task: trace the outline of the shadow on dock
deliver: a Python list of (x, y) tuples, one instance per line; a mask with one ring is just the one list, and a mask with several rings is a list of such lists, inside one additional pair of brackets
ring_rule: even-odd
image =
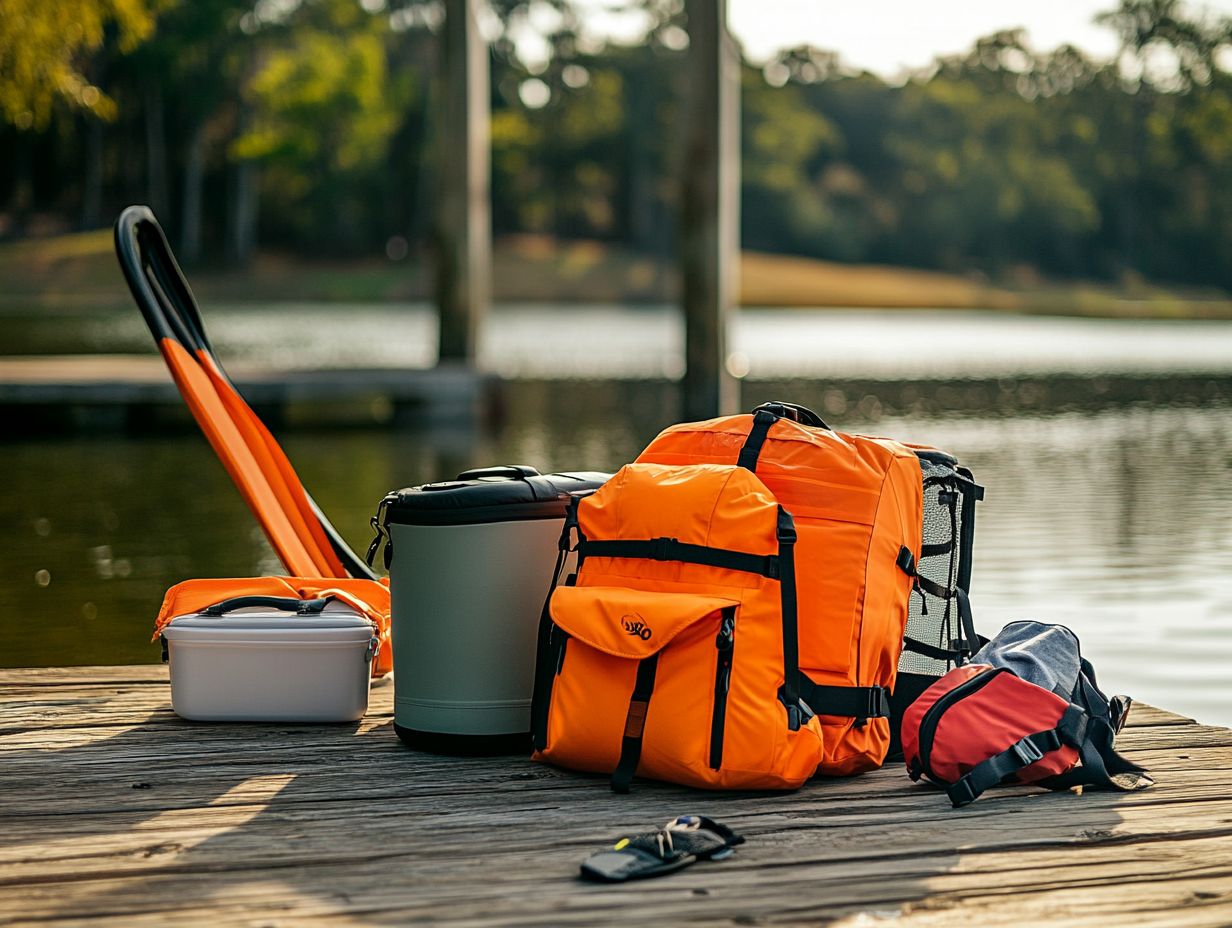
[[(823, 923), (862, 912), (856, 920), (941, 915), (962, 900), (1020, 896), (1051, 866), (1054, 886), (1073, 888), (1125, 863), (1122, 810), (1153, 802), (1153, 797), (1053, 794), (1017, 789), (999, 790), (957, 813), (937, 790), (911, 785), (896, 766), (866, 776), (813, 783), (793, 794), (714, 794), (640, 781), (630, 797), (612, 796), (603, 779), (559, 771), (520, 758), (451, 758), (412, 753), (391, 732), (389, 683), (373, 690), (373, 712), (361, 724), (336, 726), (216, 725), (183, 722), (164, 707), (167, 690), (143, 667), (148, 683), (52, 688), (42, 698), (28, 686), (19, 695), (44, 721), (5, 732), (4, 857), (0, 887), (21, 888), (21, 913), (40, 918), (108, 916), (129, 925), (170, 920), (272, 923), (291, 918), (340, 917), (351, 923), (592, 924), (603, 920), (759, 924), (766, 920)], [(735, 826), (749, 841), (731, 861), (700, 864), (665, 879), (612, 887), (586, 885), (574, 879), (580, 859), (622, 833), (644, 831), (685, 812), (705, 813)]]

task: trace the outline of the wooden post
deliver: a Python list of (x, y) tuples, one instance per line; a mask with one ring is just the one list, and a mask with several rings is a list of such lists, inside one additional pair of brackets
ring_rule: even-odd
[(727, 370), (729, 320), (739, 285), (739, 58), (727, 28), (726, 0), (685, 0), (690, 40), (688, 57), (689, 91), (687, 103), (681, 227), (682, 295), (686, 332), (686, 370), (683, 387), (683, 412), (692, 420), (734, 412), (738, 401), (738, 386)]
[(479, 329), (490, 301), (489, 105), (489, 68), (487, 47), (479, 32), (477, 17), (478, 0), (445, 0), (445, 23), (443, 31), (437, 99), (435, 295), (439, 314), (439, 360), (474, 363), (478, 354)]

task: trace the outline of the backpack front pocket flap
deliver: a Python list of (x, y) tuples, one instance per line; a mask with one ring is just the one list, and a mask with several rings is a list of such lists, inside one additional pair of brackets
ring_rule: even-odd
[(644, 591), (618, 587), (558, 587), (552, 595), (549, 612), (554, 623), (569, 635), (602, 652), (622, 658), (641, 659), (659, 651), (684, 629), (696, 622), (724, 609), (737, 607), (740, 601), (724, 597), (685, 593)]

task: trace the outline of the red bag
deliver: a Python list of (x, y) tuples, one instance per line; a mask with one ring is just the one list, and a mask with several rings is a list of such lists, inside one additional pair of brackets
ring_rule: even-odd
[(1083, 784), (1096, 788), (1130, 790), (1151, 785), (1150, 776), (1116, 752), (1112, 745), (1128, 714), (1131, 701), (1120, 696), (1109, 699), (1099, 689), (1090, 663), (1081, 658), (1076, 637), (1067, 628), (1017, 621), (977, 652), (971, 664), (953, 669), (931, 686), (903, 715), (902, 742), (909, 776), (917, 780), (923, 777), (944, 788), (955, 807), (968, 804), (988, 788), (1002, 782), (1036, 783), (1055, 790)]

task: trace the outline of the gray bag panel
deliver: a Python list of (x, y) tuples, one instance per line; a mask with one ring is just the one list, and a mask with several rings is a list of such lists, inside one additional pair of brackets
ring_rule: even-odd
[(1028, 620), (1010, 623), (972, 658), (972, 662), (1010, 670), (1017, 676), (1068, 700), (1075, 691), (1081, 669), (1081, 657), (1079, 643), (1075, 634), (1067, 627)]

